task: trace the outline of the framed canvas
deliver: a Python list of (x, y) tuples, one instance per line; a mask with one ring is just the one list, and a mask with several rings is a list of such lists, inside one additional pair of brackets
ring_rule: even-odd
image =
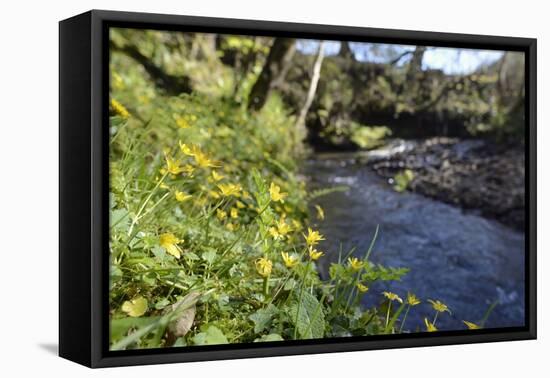
[(536, 338), (536, 39), (104, 11), (94, 10), (60, 22), (60, 188), (59, 355), (89, 367), (99, 367), (531, 339)]

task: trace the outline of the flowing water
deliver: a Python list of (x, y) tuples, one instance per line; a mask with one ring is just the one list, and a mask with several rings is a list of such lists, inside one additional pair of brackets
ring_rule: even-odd
[(423, 316), (433, 316), (433, 311), (425, 299), (439, 299), (448, 305), (452, 313), (439, 316), (437, 323), (438, 329), (465, 329), (462, 320), (479, 321), (491, 303), (498, 299), (498, 304), (487, 321), (486, 327), (499, 327), (522, 326), (524, 322), (524, 273), (525, 245), (524, 234), (507, 227), (500, 223), (411, 192), (398, 193), (383, 179), (366, 166), (357, 164), (351, 153), (319, 155), (306, 163), (304, 172), (309, 178), (309, 186), (313, 189), (344, 185), (348, 186), (348, 191), (332, 193), (316, 199), (314, 203), (322, 206), (326, 214), (325, 220), (318, 222), (317, 226), (327, 239), (321, 246), (327, 252), (327, 258), (321, 260), (321, 274), (326, 278), (330, 261), (337, 261), (340, 245), (346, 250), (356, 246), (355, 255), (360, 256), (367, 250), (377, 225), (381, 228), (370, 261), (393, 267), (407, 267), (411, 270), (401, 281), (380, 282), (374, 283), (363, 299), (365, 305), (379, 304), (382, 299), (381, 292), (385, 290), (393, 291), (405, 297), (408, 289), (424, 300), (422, 304), (411, 310), (405, 328), (413, 331), (423, 326)]

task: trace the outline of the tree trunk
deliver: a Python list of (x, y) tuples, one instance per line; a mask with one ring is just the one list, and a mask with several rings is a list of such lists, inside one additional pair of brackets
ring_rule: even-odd
[(266, 61), (258, 78), (252, 88), (249, 97), (248, 104), (248, 108), (252, 110), (260, 110), (265, 104), (273, 88), (275, 83), (281, 80), (281, 74), (285, 74), (291, 58), (294, 53), (295, 40), (286, 38), (275, 38)]
[(409, 63), (406, 78), (407, 83), (411, 83), (417, 80), (418, 73), (422, 71), (422, 62), (424, 54), (426, 50), (426, 46), (417, 46), (414, 51), (410, 62)]
[(355, 60), (355, 57), (353, 52), (348, 41), (342, 41), (340, 47), (340, 49), (338, 55), (339, 56), (345, 59)]
[(313, 102), (320, 77), (321, 70), (322, 64), (324, 57), (324, 43), (322, 40), (319, 45), (316, 58), (313, 67), (311, 80), (305, 103), (301, 109), (298, 117), (296, 122), (297, 140), (296, 142), (299, 142), (307, 137), (307, 130), (305, 126), (305, 122), (307, 114)]
[(192, 90), (190, 79), (186, 76), (177, 76), (166, 73), (162, 68), (156, 65), (146, 56), (141, 53), (136, 46), (128, 44), (122, 47), (118, 46), (111, 41), (111, 49), (122, 53), (133, 59), (138, 63), (141, 64), (156, 86), (170, 95), (178, 95), (182, 93), (190, 93)]

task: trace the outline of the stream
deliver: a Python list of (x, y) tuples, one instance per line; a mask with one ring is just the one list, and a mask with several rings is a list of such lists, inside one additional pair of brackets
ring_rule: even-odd
[(407, 267), (411, 270), (399, 281), (374, 282), (363, 299), (364, 306), (378, 305), (382, 300), (381, 291), (394, 291), (404, 299), (408, 290), (415, 293), (423, 302), (410, 311), (405, 328), (411, 331), (424, 328), (423, 317), (433, 318), (433, 311), (427, 299), (438, 299), (447, 304), (453, 314), (440, 314), (436, 323), (439, 329), (466, 329), (461, 320), (477, 322), (482, 318), (491, 303), (498, 300), (498, 304), (485, 323), (485, 328), (524, 326), (524, 273), (525, 235), (498, 222), (441, 202), (407, 191), (400, 193), (367, 166), (356, 164), (353, 153), (318, 154), (306, 162), (303, 173), (308, 177), (310, 189), (316, 189), (344, 185), (348, 187), (348, 191), (336, 192), (315, 199), (312, 204), (318, 204), (325, 210), (326, 218), (315, 225), (327, 239), (319, 246), (328, 255), (318, 262), (322, 277), (327, 279), (330, 262), (337, 260), (340, 244), (345, 252), (356, 246), (355, 256), (362, 257), (367, 250), (378, 224), (380, 228), (378, 237), (370, 258), (372, 262), (394, 267)]

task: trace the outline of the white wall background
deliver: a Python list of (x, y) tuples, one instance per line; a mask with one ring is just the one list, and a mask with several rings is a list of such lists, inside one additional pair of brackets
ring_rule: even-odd
[[(548, 14), (543, 1), (522, 0), (490, 2), (471, 0), (450, 2), (415, 0), (366, 1), (350, 0), (325, 1), (269, 0), (250, 2), (242, 0), (147, 1), (139, 0), (123, 1), (109, 0), (58, 2), (16, 0), (1, 2), (0, 89), (2, 96), (0, 111), (0, 192), (0, 376), (7, 377), (42, 375), (80, 376), (183, 377), (288, 377), (302, 374), (312, 377), (374, 376), (429, 377), (496, 377), (528, 375), (543, 376), (550, 371), (548, 356), (550, 331), (545, 318), (549, 314), (548, 287), (550, 274), (546, 253), (550, 247), (549, 230), (542, 216), (549, 209), (549, 178), (544, 173), (546, 163), (550, 163), (549, 132), (546, 127), (550, 64)], [(91, 371), (55, 356), (57, 338), (58, 154), (57, 98), (58, 88), (58, 21), (92, 8), (211, 16), (439, 31), (534, 37), (538, 38), (539, 177), (539, 341), (531, 341), (302, 356), (139, 367)]]

